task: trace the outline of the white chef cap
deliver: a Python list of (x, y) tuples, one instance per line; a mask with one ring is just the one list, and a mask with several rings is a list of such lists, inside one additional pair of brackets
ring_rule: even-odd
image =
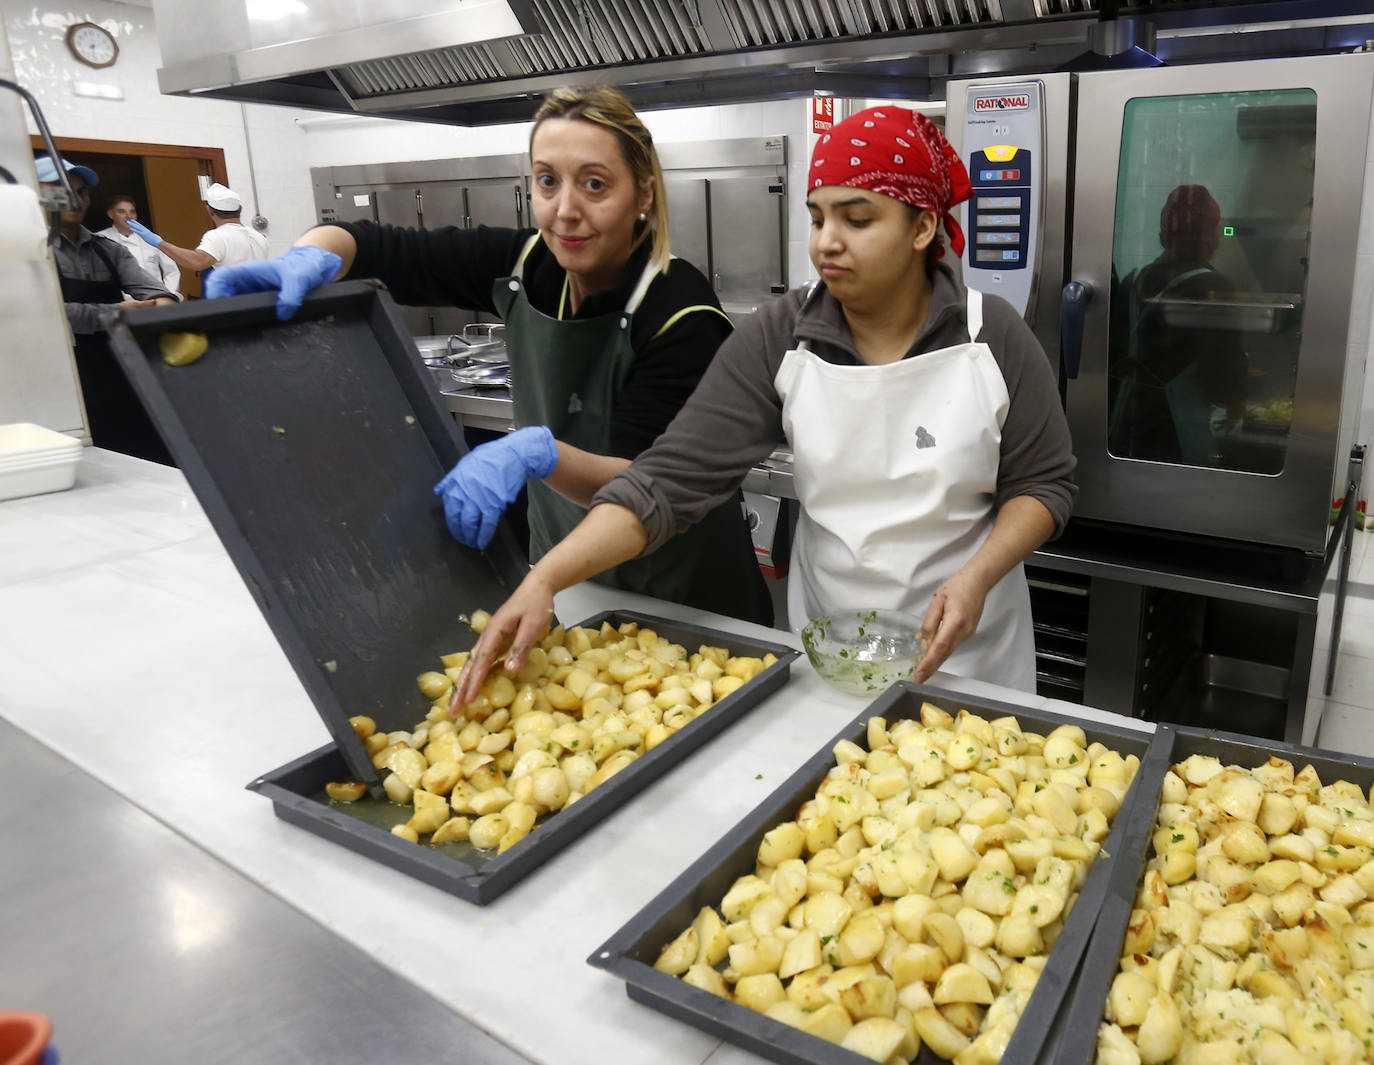
[(238, 195), (231, 189), (219, 183), (212, 183), (206, 192), (205, 201), (212, 209), (224, 212), (232, 212), (241, 210), (242, 202)]

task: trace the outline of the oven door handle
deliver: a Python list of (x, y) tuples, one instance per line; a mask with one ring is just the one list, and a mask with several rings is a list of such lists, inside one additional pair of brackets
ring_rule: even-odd
[(1076, 379), (1079, 371), (1086, 310), (1093, 294), (1093, 287), (1089, 282), (1071, 281), (1062, 289), (1060, 330), (1061, 344), (1061, 359), (1067, 379)]

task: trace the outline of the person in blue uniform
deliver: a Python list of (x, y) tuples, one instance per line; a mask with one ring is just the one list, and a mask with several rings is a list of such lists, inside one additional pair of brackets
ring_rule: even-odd
[[(694, 266), (670, 256), (667, 207), (661, 170), (650, 133), (619, 91), (601, 87), (553, 92), (537, 111), (530, 141), (534, 229), (463, 228), (410, 229), (359, 222), (316, 227), (279, 259), (219, 268), (206, 286), (207, 297), (276, 289), (279, 316), (289, 318), (309, 289), (340, 277), (380, 278), (400, 304), (457, 306), (497, 314), (505, 321), (517, 431), (473, 449), (437, 486), (453, 536), (474, 547), (487, 545), (502, 514), (528, 483), (531, 558), (536, 561), (580, 522), (593, 496), (661, 434), (694, 389), (731, 327), (709, 283)], [(599, 577), (603, 584), (769, 625), (772, 609), (736, 492), (654, 556), (628, 561)]]

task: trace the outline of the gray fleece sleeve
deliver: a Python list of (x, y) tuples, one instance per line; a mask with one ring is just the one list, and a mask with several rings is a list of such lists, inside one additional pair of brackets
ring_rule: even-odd
[(792, 293), (769, 304), (743, 323), (725, 340), (694, 392), (660, 437), (593, 497), (592, 504), (615, 503), (634, 511), (644, 526), (648, 537), (646, 555), (699, 520), (734, 494), (750, 469), (784, 440), (780, 402), (773, 381), (790, 339)]
[(1077, 489), (1072, 476), (1076, 465), (1070, 434), (1048, 357), (1029, 327), (1009, 303), (997, 296), (984, 295), (984, 326), (980, 338), (989, 345), (1003, 374), (1011, 402), (1002, 430), (1001, 453), (996, 500), (998, 506), (1017, 496), (1026, 495), (1041, 501), (1055, 520), (1054, 537), (1061, 534), (1070, 515)]

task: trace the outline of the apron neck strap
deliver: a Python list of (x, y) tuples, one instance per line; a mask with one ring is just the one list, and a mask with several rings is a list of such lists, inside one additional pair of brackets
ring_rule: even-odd
[(512, 273), (523, 281), (523, 272), (526, 260), (533, 249), (540, 241), (540, 234), (536, 231), (527, 240), (517, 260)]
[(970, 288), (967, 292), (967, 320), (970, 342), (976, 342), (983, 325), (983, 297), (981, 292)]
[[(659, 270), (651, 262), (646, 264), (641, 273), (640, 277), (625, 306), (625, 312), (633, 314), (638, 308), (653, 281), (659, 275)], [(513, 275), (524, 281), (523, 272), (527, 258), (541, 238), (537, 231), (526, 242), (514, 266)], [(565, 275), (557, 318), (562, 319), (570, 279)]]
[(626, 303), (625, 312), (631, 314), (635, 312), (642, 301), (650, 285), (659, 274), (659, 269), (650, 262), (646, 264), (642, 271), (638, 282)]

